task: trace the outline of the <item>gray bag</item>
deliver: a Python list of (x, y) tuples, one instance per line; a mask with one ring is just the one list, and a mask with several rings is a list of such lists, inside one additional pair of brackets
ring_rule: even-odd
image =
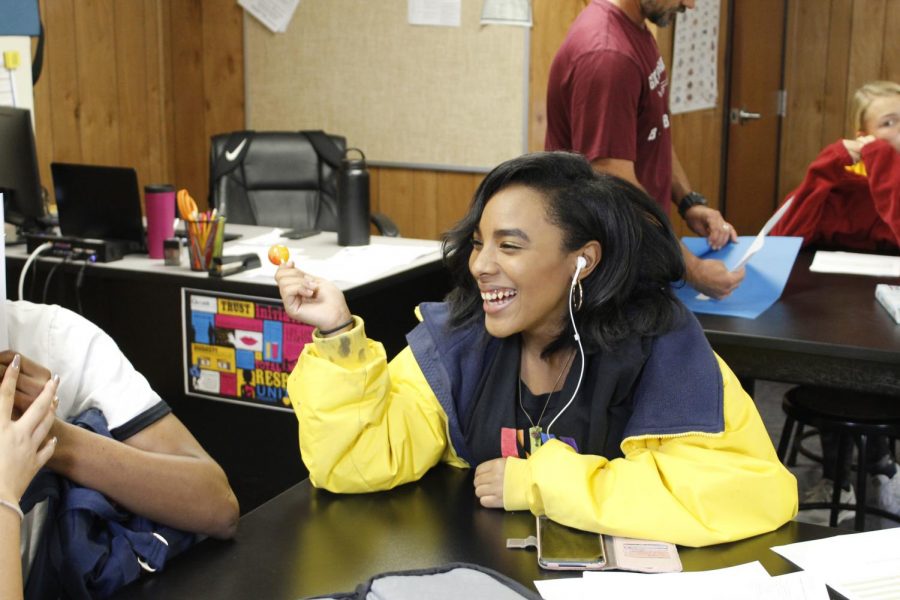
[(418, 600), (425, 598), (432, 600), (454, 600), (463, 597), (467, 600), (541, 600), (540, 596), (516, 581), (493, 570), (475, 564), (459, 563), (453, 563), (439, 567), (380, 574), (373, 577), (367, 582), (358, 586), (354, 592), (314, 597), (318, 600)]

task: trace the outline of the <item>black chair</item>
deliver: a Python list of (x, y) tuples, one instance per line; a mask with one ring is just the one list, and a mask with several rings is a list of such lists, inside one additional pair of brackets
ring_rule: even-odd
[[(882, 436), (890, 438), (892, 451), (894, 440), (900, 436), (900, 398), (883, 395), (836, 390), (830, 388), (802, 386), (790, 390), (784, 397), (783, 404), (786, 420), (778, 448), (778, 457), (783, 463), (790, 450), (790, 457), (795, 459), (797, 451), (811, 455), (802, 449), (802, 442), (810, 433), (802, 431), (807, 426), (837, 434), (838, 453), (835, 466), (836, 479), (831, 502), (801, 503), (799, 509), (830, 509), (830, 526), (836, 526), (839, 510), (855, 510), (854, 528), (858, 531), (865, 530), (865, 514), (872, 514), (900, 523), (900, 516), (866, 504), (866, 485), (868, 474), (866, 457), (871, 436)], [(841, 466), (850, 458), (846, 456), (846, 441), (849, 437), (857, 446), (857, 458), (855, 466), (857, 476), (856, 505), (840, 503), (840, 490), (844, 484)], [(825, 459), (812, 455), (817, 459)]]
[[(316, 131), (302, 132), (267, 132), (240, 131), (216, 135), (211, 138), (210, 169), (210, 205), (226, 216), (229, 223), (260, 225), (298, 230), (307, 229), (337, 231), (337, 173), (346, 142), (344, 137)], [(381, 235), (399, 236), (398, 227), (387, 217), (377, 213), (372, 215), (372, 220)]]

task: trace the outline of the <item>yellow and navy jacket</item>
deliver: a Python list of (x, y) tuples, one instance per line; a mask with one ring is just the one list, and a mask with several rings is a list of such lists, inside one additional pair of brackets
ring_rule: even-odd
[[(503, 501), (507, 510), (528, 510), (576, 528), (629, 537), (664, 540), (693, 547), (731, 541), (770, 531), (794, 517), (797, 509), (797, 482), (779, 461), (756, 408), (726, 364), (712, 352), (697, 321), (688, 314), (678, 329), (653, 339), (652, 347), (634, 389), (633, 410), (622, 437), (620, 459), (579, 453), (561, 441), (550, 440), (527, 458), (507, 458)], [(408, 336), (409, 345), (388, 363), (382, 345), (366, 338), (361, 318), (350, 332), (330, 338), (314, 338), (301, 355), (288, 383), (289, 396), (299, 421), (301, 453), (313, 484), (341, 494), (385, 490), (417, 479), (440, 461), (459, 467), (471, 466), (459, 417), (474, 394), (478, 379), (498, 346), (480, 324), (452, 329), (446, 327), (447, 311), (444, 304), (423, 304), (420, 308), (421, 323)]]

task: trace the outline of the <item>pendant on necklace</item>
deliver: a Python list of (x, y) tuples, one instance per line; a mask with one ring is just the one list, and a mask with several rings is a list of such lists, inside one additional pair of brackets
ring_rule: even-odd
[(529, 453), (533, 454), (541, 447), (542, 443), (542, 436), (541, 438), (542, 428), (539, 426), (533, 426), (528, 429), (529, 437)]

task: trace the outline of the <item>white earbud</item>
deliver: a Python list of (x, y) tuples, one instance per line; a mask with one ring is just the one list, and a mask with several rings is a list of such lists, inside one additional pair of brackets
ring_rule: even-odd
[(582, 256), (578, 256), (576, 261), (576, 265), (577, 271), (583, 270), (587, 265), (586, 257)]

